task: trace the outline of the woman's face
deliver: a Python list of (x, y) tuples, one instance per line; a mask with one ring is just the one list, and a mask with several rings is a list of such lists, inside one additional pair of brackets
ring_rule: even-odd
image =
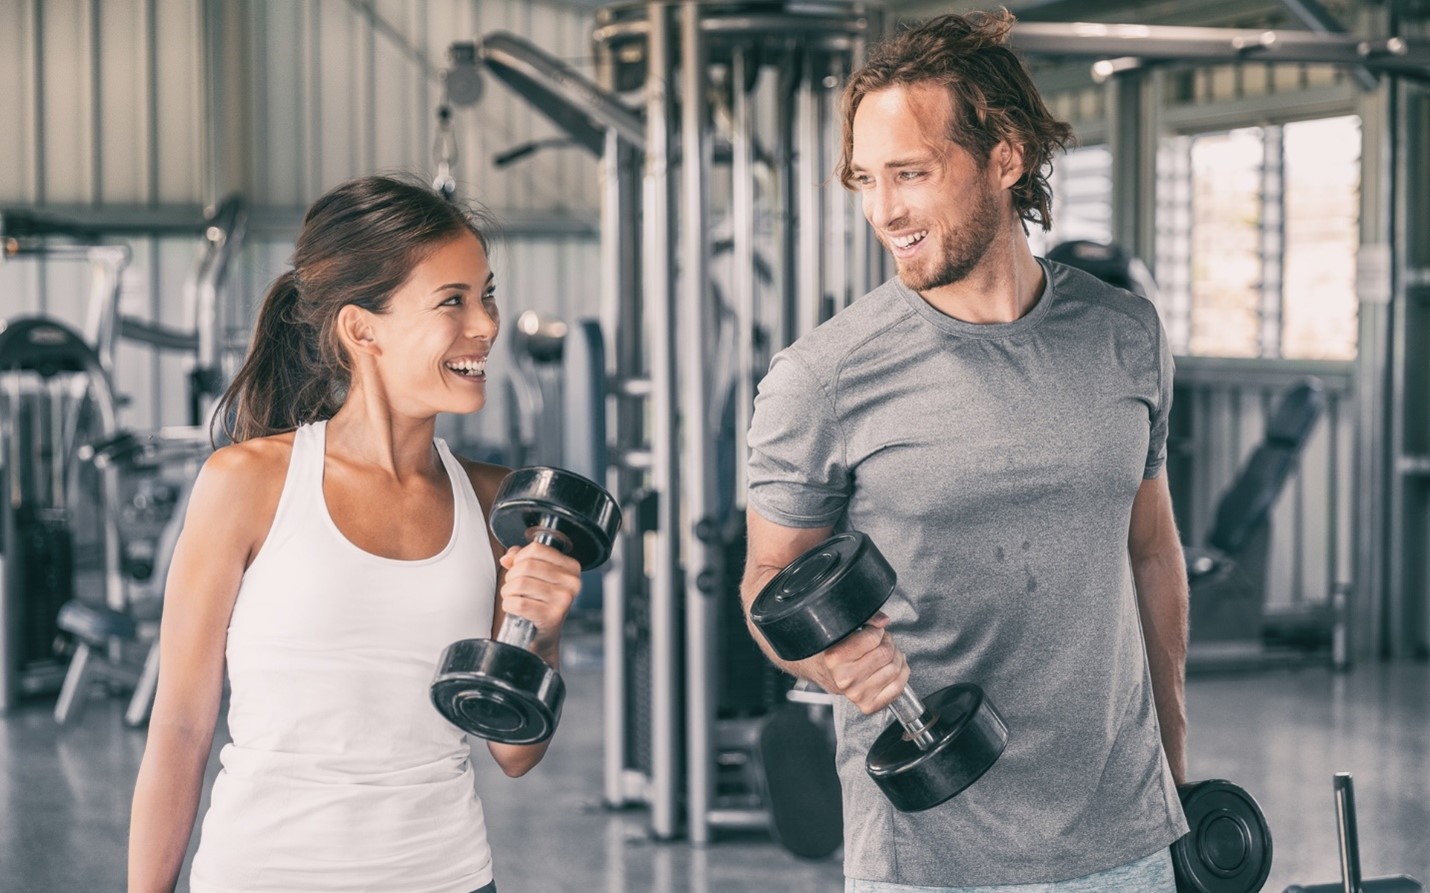
[(494, 282), (485, 251), (473, 233), (465, 232), (439, 246), (414, 269), (407, 281), (392, 295), (387, 312), (371, 316), (380, 383), (393, 410), (405, 415), (428, 417), (440, 412), (471, 413), (484, 407), (486, 396), (486, 362), (499, 328)]

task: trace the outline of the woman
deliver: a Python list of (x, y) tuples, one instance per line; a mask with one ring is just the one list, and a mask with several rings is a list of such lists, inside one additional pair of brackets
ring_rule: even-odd
[[(491, 860), (465, 738), (436, 712), (427, 693), (441, 650), (455, 639), (491, 636), (507, 610), (531, 620), (539, 631), (531, 649), (556, 667), (562, 622), (580, 586), (577, 562), (545, 545), (506, 550), (488, 534), (485, 517), (505, 469), (455, 458), (433, 433), (438, 412), (473, 413), (485, 404), (485, 365), (498, 333), (498, 315), (485, 238), (471, 216), (423, 187), (381, 176), (345, 182), (313, 204), (298, 237), (292, 270), (278, 279), (263, 301), (249, 355), (219, 406), (233, 443), (211, 455), (195, 484), (166, 587), (158, 690), (133, 802), (129, 864), (131, 893), (174, 889), (192, 831), (227, 667), (230, 682), (229, 733), (190, 876), (192, 891), (367, 890), (455, 893), (493, 890)], [(505, 774), (518, 777), (540, 761), (547, 746), (487, 745)]]

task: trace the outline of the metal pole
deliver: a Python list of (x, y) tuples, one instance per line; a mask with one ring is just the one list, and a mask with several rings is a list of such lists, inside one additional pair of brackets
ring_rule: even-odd
[(756, 311), (754, 257), (755, 224), (752, 135), (754, 126), (751, 98), (745, 87), (749, 73), (749, 62), (743, 47), (736, 46), (732, 51), (731, 66), (733, 130), (731, 136), (732, 161), (731, 176), (732, 184), (731, 215), (733, 227), (733, 280), (737, 360), (735, 423), (735, 508), (744, 509), (747, 482), (748, 445), (743, 433), (749, 430), (755, 389), (752, 377), (755, 363), (753, 335)]
[(652, 248), (643, 254), (644, 294), (649, 315), (649, 344), (651, 355), (651, 478), (657, 504), (658, 520), (653, 535), (650, 611), (651, 636), (652, 831), (657, 838), (673, 838), (677, 832), (678, 771), (677, 756), (680, 733), (677, 706), (680, 659), (676, 630), (676, 601), (679, 576), (679, 543), (680, 519), (675, 392), (677, 387), (670, 255), (659, 248), (672, 243), (669, 125), (671, 98), (668, 93), (673, 65), (670, 57), (667, 6), (660, 1), (648, 4), (649, 21), (646, 92), (647, 122), (643, 244)]
[[(608, 587), (609, 573), (603, 579), (602, 615), (603, 619), (604, 673), (603, 683), (604, 699), (604, 800), (610, 806), (620, 806), (625, 804), (623, 777), (625, 748), (626, 684), (626, 657), (624, 649), (625, 609), (626, 592), (620, 587)], [(601, 166), (602, 201), (600, 234), (601, 280), (600, 320), (607, 349), (605, 354), (619, 365), (621, 356), (615, 348), (617, 328), (620, 324), (619, 306), (623, 289), (620, 237), (626, 233), (620, 221), (627, 210), (622, 203), (621, 165), (621, 145), (615, 133), (608, 130)], [(619, 578), (624, 576), (626, 536), (617, 536), (611, 564)], [(619, 497), (623, 492), (620, 470), (613, 466), (608, 470), (607, 485)]]
[(1362, 893), (1362, 880), (1352, 778), (1350, 773), (1335, 773), (1333, 782), (1337, 816), (1338, 839), (1342, 869), (1342, 885), (1344, 893)]
[(708, 345), (713, 339), (708, 291), (709, 271), (707, 173), (711, 166), (710, 140), (706, 129), (705, 50), (701, 32), (700, 4), (686, 0), (680, 6), (681, 172), (683, 202), (680, 232), (680, 331), (683, 365), (683, 449), (681, 465), (686, 524), (684, 531), (687, 671), (686, 682), (688, 837), (696, 845), (709, 842), (708, 816), (713, 793), (715, 694), (716, 665), (713, 641), (716, 624), (714, 585), (713, 457), (708, 452), (707, 408), (710, 404), (710, 362)]
[(796, 99), (798, 140), (797, 144), (798, 236), (797, 322), (796, 339), (810, 331), (820, 322), (821, 286), (821, 239), (819, 146), (820, 140), (814, 81), (815, 75), (811, 54), (804, 55)]

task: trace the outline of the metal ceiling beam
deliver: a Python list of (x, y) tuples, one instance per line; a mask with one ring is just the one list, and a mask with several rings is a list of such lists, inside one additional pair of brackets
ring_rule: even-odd
[(1107, 57), (1131, 57), (1145, 60), (1330, 64), (1356, 66), (1420, 77), (1430, 77), (1430, 42), (1424, 39), (1384, 38), (1370, 40), (1351, 35), (1315, 34), (1303, 31), (1239, 29), (1087, 23), (1022, 23), (1015, 26), (1011, 40), (1015, 48), (1025, 53), (1062, 56)]
[[(1315, 34), (1345, 34), (1347, 29), (1317, 0), (1281, 0), (1282, 4)], [(1352, 66), (1352, 73), (1359, 85), (1368, 92), (1379, 87), (1379, 76), (1363, 65)]]

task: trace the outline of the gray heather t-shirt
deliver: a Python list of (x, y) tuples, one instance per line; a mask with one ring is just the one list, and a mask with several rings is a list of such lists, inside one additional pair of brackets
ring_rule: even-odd
[(1043, 261), (1048, 286), (1030, 313), (1009, 324), (970, 325), (941, 314), (897, 280), (885, 283), (775, 357), (759, 389), (750, 437), (749, 502), (760, 515), (783, 526), (856, 529), (869, 535), (898, 573), (898, 587), (884, 608), (895, 641), (908, 657), (913, 689), (924, 694), (959, 681), (980, 684), (1008, 723), (1009, 747), (984, 777), (954, 799), (923, 813), (897, 812), (865, 773), (865, 755), (890, 717), (863, 715), (845, 699), (835, 699), (839, 771), (843, 786), (847, 877), (937, 887), (1047, 882), (1085, 875), (1148, 855), (1186, 833), (1186, 824), (1160, 741), (1127, 547), (1131, 505), (1140, 484), (1163, 469), (1173, 362), (1154, 306), (1072, 268)]

